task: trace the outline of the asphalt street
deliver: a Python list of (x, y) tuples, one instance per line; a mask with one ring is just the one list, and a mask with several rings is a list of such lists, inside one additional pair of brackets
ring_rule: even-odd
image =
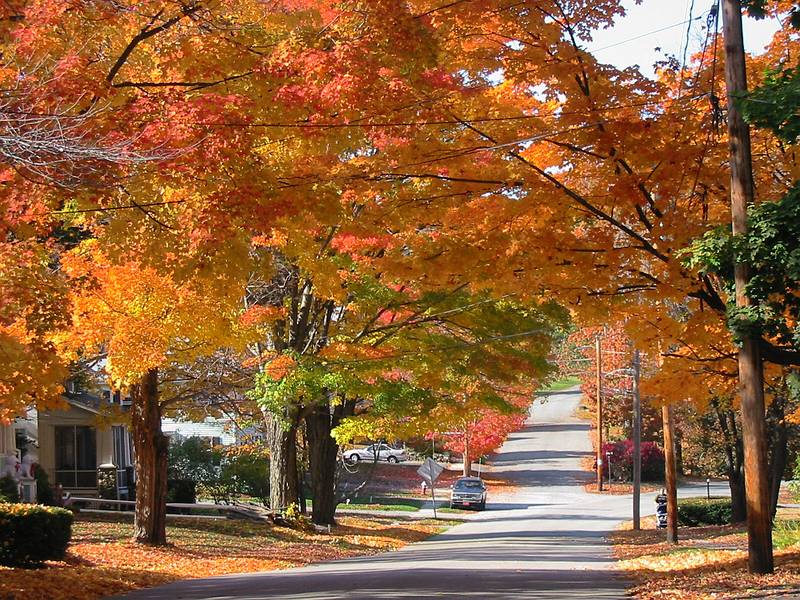
[[(512, 435), (495, 458), (493, 472), (502, 472), (517, 485), (511, 493), (489, 498), (487, 509), (471, 520), (430, 539), (394, 552), (282, 571), (189, 580), (128, 594), (125, 598), (163, 600), (193, 599), (220, 600), (291, 599), (302, 600), (426, 598), (535, 599), (608, 599), (625, 597), (625, 582), (612, 568), (612, 559), (603, 535), (631, 515), (631, 499), (625, 496), (601, 496), (585, 492), (583, 486), (592, 476), (581, 470), (580, 460), (591, 452), (588, 423), (573, 416), (581, 395), (573, 389), (537, 399), (526, 428)], [(652, 514), (653, 495), (644, 495), (642, 502), (643, 514)]]

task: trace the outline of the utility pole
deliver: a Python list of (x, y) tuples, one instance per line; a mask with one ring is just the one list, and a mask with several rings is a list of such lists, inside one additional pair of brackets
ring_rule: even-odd
[[(763, 368), (759, 348), (760, 338), (748, 334), (742, 341), (738, 354), (739, 388), (742, 415), (745, 477), (747, 503), (748, 563), (750, 573), (771, 574), (774, 568), (770, 516), (763, 386)], [(730, 156), (732, 230), (735, 237), (747, 234), (747, 207), (754, 202), (754, 189), (749, 128), (736, 105), (736, 99), (747, 92), (746, 72), (742, 25), (742, 8), (740, 0), (722, 0), (725, 49), (725, 70), (727, 94), (729, 148)], [(734, 269), (737, 307), (744, 308), (752, 305), (745, 291), (751, 275), (747, 263), (735, 262)]]
[(603, 419), (602, 379), (601, 340), (599, 334), (595, 338), (596, 370), (596, 391), (597, 405), (596, 409), (597, 429), (597, 453), (596, 457), (597, 473), (597, 490), (603, 492), (603, 437), (602, 433)]
[(675, 443), (673, 410), (671, 405), (664, 405), (662, 409), (665, 461), (665, 481), (667, 500), (667, 541), (675, 545), (678, 541), (677, 479), (677, 473), (675, 455)]
[(638, 531), (641, 527), (640, 522), (641, 478), (641, 426), (642, 420), (640, 391), (639, 387), (640, 371), (640, 358), (639, 349), (634, 350), (633, 367), (633, 478), (633, 529)]

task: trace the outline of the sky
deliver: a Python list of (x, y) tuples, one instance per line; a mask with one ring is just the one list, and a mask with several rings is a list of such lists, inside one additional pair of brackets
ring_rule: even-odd
[[(632, 0), (622, 0), (627, 12), (625, 17), (619, 19), (613, 28), (596, 32), (593, 41), (585, 45), (587, 49), (593, 52), (600, 61), (613, 64), (618, 67), (626, 67), (637, 63), (645, 74), (653, 75), (652, 63), (664, 58), (665, 53), (682, 57), (688, 26), (689, 9), (693, 0), (644, 0), (639, 6)], [(779, 25), (775, 20), (767, 19), (760, 21), (746, 17), (743, 25), (746, 50), (753, 53), (760, 53)], [(694, 17), (701, 16), (701, 20), (692, 20), (691, 25), (689, 54), (700, 49), (704, 38), (706, 18), (714, 0), (694, 0)]]

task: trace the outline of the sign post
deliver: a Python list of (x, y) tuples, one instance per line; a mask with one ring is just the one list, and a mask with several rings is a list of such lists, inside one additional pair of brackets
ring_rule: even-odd
[(444, 470), (444, 468), (431, 458), (428, 458), (417, 471), (417, 472), (429, 486), (431, 491), (433, 506), (434, 518), (437, 519), (435, 493), (434, 484)]

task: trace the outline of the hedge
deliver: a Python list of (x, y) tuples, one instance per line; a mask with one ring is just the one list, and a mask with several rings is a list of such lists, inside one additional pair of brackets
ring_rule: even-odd
[(678, 520), (680, 525), (689, 526), (716, 525), (723, 525), (732, 523), (732, 504), (730, 499), (722, 498), (688, 498), (679, 500), (678, 505)]
[[(195, 481), (187, 479), (168, 479), (167, 486), (167, 503), (184, 503), (193, 504), (197, 502), (196, 485)], [(181, 514), (191, 514), (189, 509), (168, 508), (167, 512), (172, 514), (176, 513)]]
[(36, 566), (47, 560), (58, 560), (64, 557), (70, 539), (73, 516), (70, 511), (60, 508), (39, 505), (0, 503), (0, 564), (10, 566)]
[(17, 482), (9, 476), (0, 477), (0, 502), (11, 503), (16, 503), (20, 501)]

